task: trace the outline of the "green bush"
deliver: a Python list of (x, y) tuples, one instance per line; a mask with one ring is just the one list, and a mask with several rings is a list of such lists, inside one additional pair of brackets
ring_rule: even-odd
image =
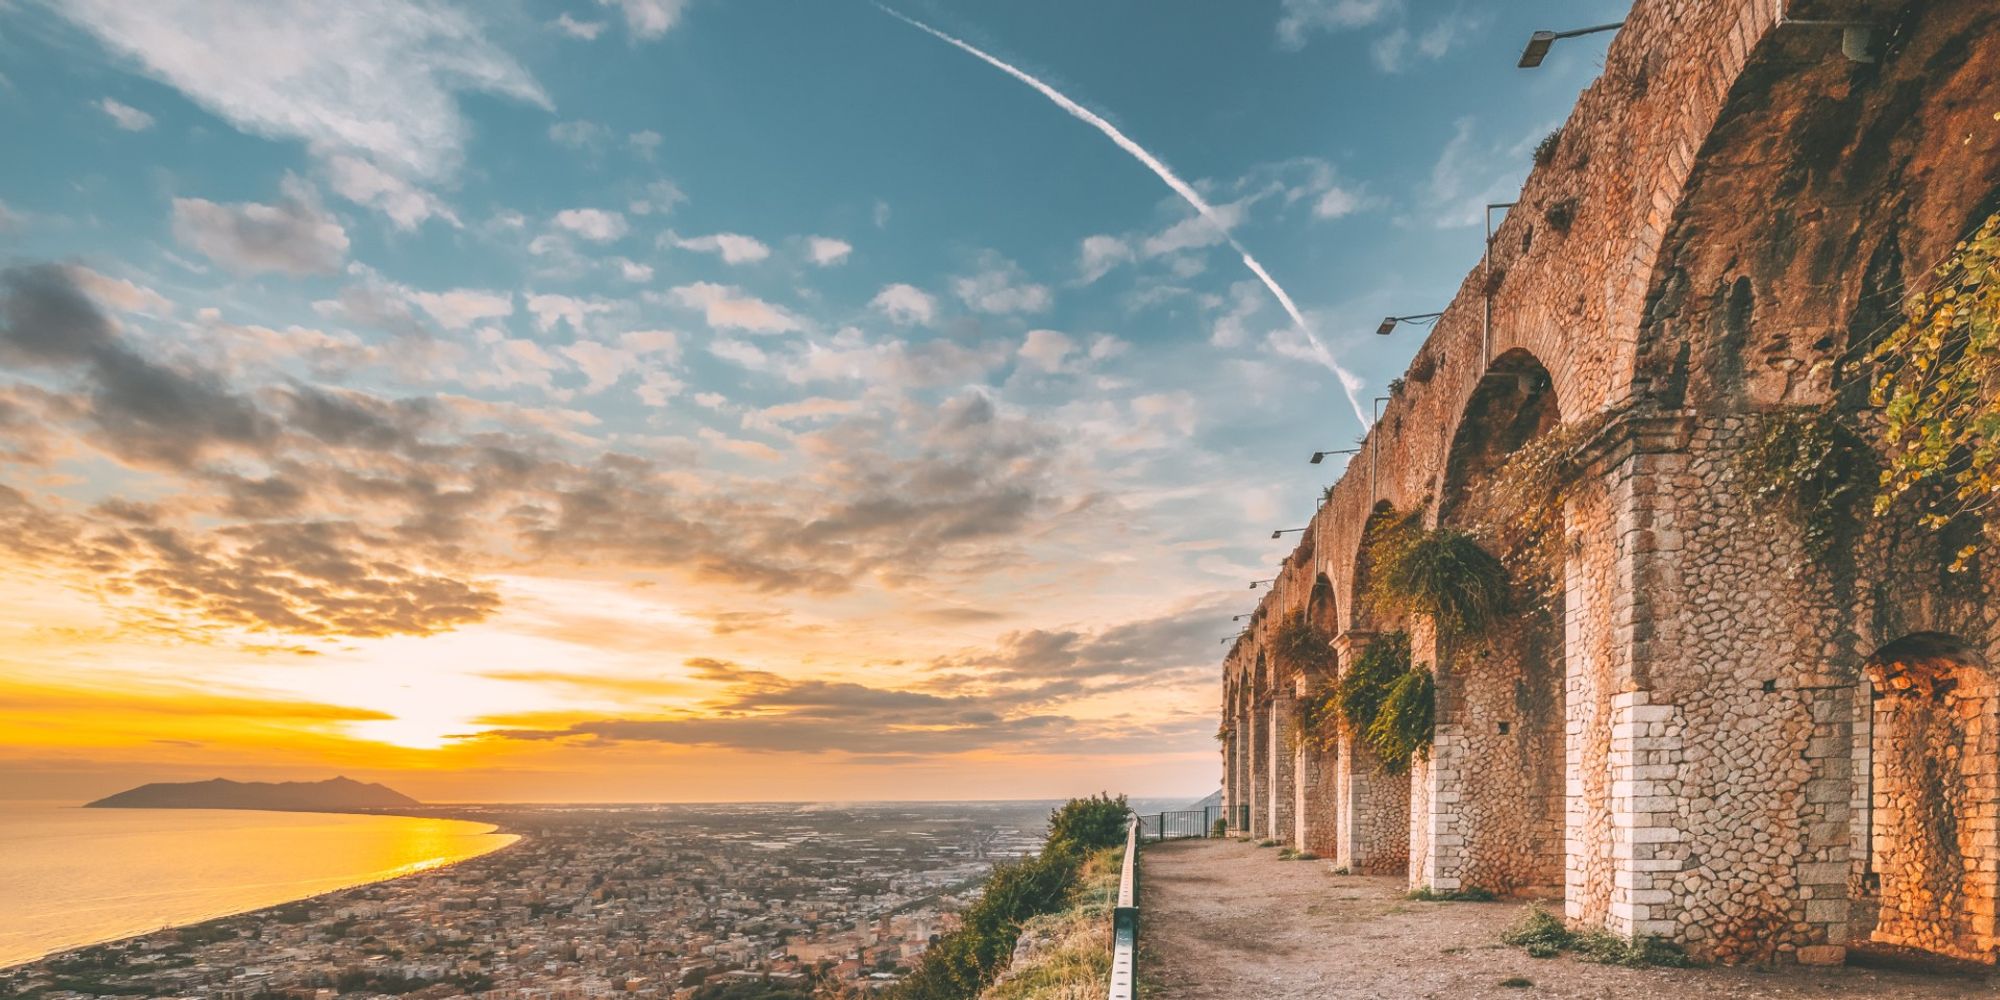
[(1124, 796), (1099, 795), (1067, 802), (1051, 813), (1049, 836), (1037, 857), (995, 867), (988, 877), (982, 897), (961, 915), (961, 927), (933, 942), (907, 978), (889, 995), (900, 1000), (971, 1000), (1005, 968), (1027, 920), (1065, 909), (1079, 883), (1085, 862), (1093, 853), (1124, 845), (1129, 810)]
[(1387, 546), (1383, 562), (1376, 568), (1370, 590), (1377, 604), (1393, 612), (1420, 613), (1431, 617), (1442, 635), (1477, 635), (1499, 620), (1508, 607), (1509, 587), (1507, 568), (1469, 534), (1447, 528), (1413, 533), (1399, 544)]
[(1411, 650), (1409, 635), (1403, 632), (1395, 632), (1375, 638), (1340, 678), (1335, 695), (1342, 716), (1351, 732), (1366, 733), (1399, 678), (1410, 670)]
[(1085, 853), (1125, 843), (1130, 810), (1125, 796), (1112, 797), (1106, 792), (1088, 798), (1072, 799), (1051, 813), (1048, 840), (1050, 846)]
[(1424, 669), (1411, 669), (1395, 681), (1365, 733), (1368, 744), (1386, 768), (1395, 773), (1406, 771), (1412, 760), (1428, 757), (1434, 736), (1435, 685), (1432, 673)]

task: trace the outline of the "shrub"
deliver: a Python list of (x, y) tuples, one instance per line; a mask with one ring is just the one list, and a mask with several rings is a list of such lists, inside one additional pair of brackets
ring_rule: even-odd
[(1130, 810), (1125, 796), (1112, 797), (1106, 792), (1095, 796), (1071, 800), (1051, 813), (1048, 840), (1044, 853), (1051, 847), (1082, 853), (1086, 853), (1123, 844), (1126, 838), (1126, 828)]
[(1425, 885), (1408, 893), (1406, 898), (1414, 901), (1435, 902), (1490, 902), (1496, 898), (1494, 893), (1483, 888), (1469, 887), (1463, 889), (1439, 891)]
[(1579, 199), (1573, 197), (1560, 200), (1548, 206), (1544, 211), (1544, 219), (1549, 228), (1559, 234), (1567, 234), (1573, 225), (1579, 206)]
[(1434, 736), (1435, 683), (1431, 671), (1422, 669), (1412, 669), (1399, 677), (1388, 693), (1366, 732), (1367, 742), (1383, 765), (1394, 774), (1406, 771), (1412, 759), (1427, 758)]
[(1280, 664), (1295, 673), (1321, 674), (1331, 671), (1334, 661), (1331, 636), (1308, 620), (1303, 611), (1294, 611), (1286, 616), (1275, 632), (1272, 646)]
[(1411, 657), (1409, 636), (1402, 631), (1376, 637), (1341, 677), (1334, 694), (1342, 717), (1351, 732), (1365, 735), (1399, 678), (1410, 670)]
[(1533, 161), (1537, 167), (1547, 167), (1554, 161), (1559, 151), (1563, 134), (1563, 129), (1559, 127), (1545, 136), (1537, 145), (1533, 154)]
[(1443, 635), (1478, 635), (1499, 619), (1507, 608), (1509, 583), (1506, 567), (1470, 535), (1450, 528), (1415, 532), (1387, 549), (1385, 562), (1375, 567), (1371, 588), (1377, 604), (1392, 611), (1430, 615)]
[(1600, 930), (1577, 932), (1569, 930), (1561, 920), (1532, 903), (1522, 919), (1501, 936), (1504, 943), (1521, 947), (1532, 957), (1548, 958), (1565, 951), (1574, 952), (1579, 959), (1600, 964), (1612, 964), (1632, 967), (1651, 966), (1684, 967), (1692, 964), (1678, 947), (1654, 937), (1628, 939)]
[(1324, 752), (1337, 749), (1339, 737), (1338, 683), (1318, 683), (1292, 702), (1293, 724), (1293, 738), (1296, 745)]
[(1793, 407), (1767, 413), (1760, 432), (1738, 456), (1736, 464), (1758, 506), (1788, 518), (1801, 532), (1806, 551), (1815, 559), (1825, 559), (1853, 529), (1855, 506), (1869, 495), (1875, 459), (1871, 447), (1830, 407)]
[(935, 941), (903, 982), (890, 994), (901, 1000), (965, 1000), (976, 996), (1005, 966), (1019, 938), (1023, 924), (1035, 917), (1056, 912), (1071, 904), (1089, 858), (1124, 843), (1128, 809), (1124, 796), (1099, 795), (1071, 801), (1051, 812), (1049, 838), (1037, 857), (995, 867), (987, 878), (981, 898), (961, 914), (960, 927)]

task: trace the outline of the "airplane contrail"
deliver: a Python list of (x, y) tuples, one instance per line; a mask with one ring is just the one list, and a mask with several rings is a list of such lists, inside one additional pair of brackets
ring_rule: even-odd
[(1236, 251), (1245, 267), (1252, 272), (1276, 299), (1309, 342), (1323, 364), (1334, 373), (1363, 427), (1370, 423), (1356, 392), (1364, 383), (1338, 363), (1315, 335), (1289, 294), (1232, 234), (1228, 225), (1194, 188), (1182, 180), (1163, 162), (1096, 113), (1032, 75), (964, 41), (881, 4), (875, 4), (883, 12), (973, 56), (1036, 90), (1069, 114), (1096, 129), (1147, 168), (1220, 232), (1231, 248)]

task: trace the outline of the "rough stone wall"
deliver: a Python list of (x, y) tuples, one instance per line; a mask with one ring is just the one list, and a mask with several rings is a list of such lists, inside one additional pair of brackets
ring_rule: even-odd
[[(1774, 408), (1851, 397), (1857, 389), (1847, 362), (1969, 225), (2000, 205), (2000, 6), (1981, 0), (1793, 0), (1793, 18), (1863, 18), (1878, 26), (1878, 62), (1843, 61), (1837, 31), (1778, 24), (1777, 0), (1639, 0), (1546, 162), (1534, 172), (1491, 246), (1491, 274), (1475, 269), (1417, 354), (1397, 394), (1287, 562), (1225, 669), (1241, 680), (1284, 612), (1306, 605), (1312, 580), (1325, 575), (1337, 599), (1342, 655), (1375, 628), (1360, 600), (1361, 532), (1380, 503), (1408, 511), (1444, 494), (1460, 429), (1493, 359), (1521, 351), (1544, 367), (1564, 421), (1615, 414), (1592, 447), (1590, 480), (1567, 509), (1560, 654), (1564, 911), (1573, 924), (1676, 939), (1702, 959), (1837, 961), (1843, 944), (1871, 939), (1991, 958), (1993, 893), (1971, 875), (2000, 869), (1989, 709), (1872, 712), (1863, 667), (1878, 649), (1916, 633), (1954, 636), (1984, 663), (2000, 662), (2000, 560), (1947, 579), (1937, 538), (1893, 521), (1854, 527), (1831, 558), (1818, 558), (1744, 490), (1734, 462)], [(1536, 792), (1505, 785), (1535, 766), (1501, 768), (1507, 780), (1484, 784), (1508, 677), (1528, 674), (1528, 653), (1506, 652), (1488, 674), (1446, 662), (1437, 750), (1394, 798), (1347, 744), (1339, 758), (1334, 823), (1340, 856), (1369, 857), (1384, 815), (1401, 812), (1412, 878), (1522, 878), (1519, 824)], [(1919, 773), (1911, 732), (1962, 745), (1959, 768)], [(1954, 816), (1953, 838), (1908, 825), (1915, 815)], [(1852, 903), (1874, 889), (1881, 882), (1881, 913)]]
[(1294, 808), (1296, 800), (1295, 744), (1293, 699), (1285, 696), (1275, 698), (1267, 709), (1269, 737), (1268, 752), (1272, 777), (1269, 801), (1267, 836), (1289, 846), (1297, 846)]

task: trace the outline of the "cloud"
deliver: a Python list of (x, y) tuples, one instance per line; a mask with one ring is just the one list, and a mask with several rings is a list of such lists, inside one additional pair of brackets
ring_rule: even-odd
[(512, 315), (514, 308), (512, 294), (508, 292), (461, 288), (442, 292), (412, 292), (410, 300), (444, 327), (451, 329), (465, 329), (482, 320), (503, 318)]
[(250, 400), (227, 389), (213, 373), (166, 367), (141, 356), (126, 346), (113, 325), (79, 289), (70, 272), (53, 264), (0, 271), (0, 360), (81, 376), (89, 392), (78, 406), (85, 419), (101, 433), (104, 446), (125, 460), (144, 465), (183, 467), (218, 449), (255, 446), (273, 438), (277, 427)]
[(680, 190), (678, 186), (667, 180), (654, 180), (647, 185), (643, 197), (632, 199), (628, 204), (628, 211), (635, 215), (666, 214), (676, 205), (687, 200), (685, 193)]
[(622, 279), (629, 282), (638, 283), (648, 283), (654, 278), (654, 270), (651, 266), (622, 257), (612, 259), (612, 263), (616, 266)]
[(651, 40), (661, 38), (676, 24), (684, 10), (687, 0), (598, 0), (601, 5), (619, 8), (623, 13), (629, 31), (636, 39)]
[(1279, 43), (1285, 49), (1296, 50), (1302, 48), (1313, 32), (1328, 32), (1365, 27), (1381, 22), (1401, 10), (1402, 0), (1281, 0), (1281, 15), (1275, 27)]
[(596, 39), (606, 27), (605, 23), (600, 21), (579, 21), (566, 11), (548, 25), (555, 30), (570, 37), (587, 41)]
[(276, 205), (253, 203), (222, 204), (198, 198), (174, 198), (172, 205), (173, 228), (177, 241), (234, 271), (248, 273), (275, 271), (296, 275), (336, 272), (343, 262), (350, 242), (343, 226), (321, 208), (311, 186), (288, 180), (284, 198)]
[(99, 103), (99, 107), (119, 128), (130, 131), (141, 131), (151, 128), (155, 122), (154, 116), (109, 97), (105, 97)]
[(641, 130), (627, 135), (627, 142), (636, 154), (649, 161), (654, 159), (665, 138), (661, 133), (651, 130)]
[(1132, 246), (1124, 240), (1114, 236), (1101, 234), (1089, 236), (1080, 242), (1079, 260), (1080, 279), (1085, 285), (1094, 282), (1120, 264), (1131, 262), (1135, 256)]
[(767, 245), (752, 237), (733, 233), (719, 233), (685, 239), (668, 233), (667, 239), (678, 248), (691, 251), (716, 254), (726, 263), (733, 265), (760, 262), (769, 257), (771, 251)]
[(987, 254), (982, 258), (981, 269), (975, 273), (953, 279), (952, 286), (954, 292), (968, 307), (980, 312), (999, 314), (1046, 311), (1053, 302), (1053, 296), (1047, 286), (1029, 281), (1024, 271), (1011, 261), (994, 254)]
[(812, 236), (807, 239), (808, 258), (815, 264), (822, 267), (834, 266), (844, 263), (854, 248), (847, 241), (821, 236)]
[(1428, 223), (1439, 229), (1470, 227), (1482, 223), (1488, 203), (1511, 201), (1529, 170), (1531, 149), (1545, 130), (1535, 130), (1511, 143), (1481, 141), (1474, 118), (1464, 116), (1455, 123), (1452, 138), (1446, 142), (1434, 164), (1426, 191)]
[(936, 301), (932, 296), (908, 284), (895, 283), (883, 287), (871, 301), (870, 306), (892, 321), (901, 324), (928, 325), (934, 321), (936, 314)]
[(537, 329), (544, 332), (552, 331), (557, 325), (566, 323), (574, 332), (581, 333), (585, 332), (586, 317), (593, 314), (608, 312), (611, 308), (608, 303), (589, 301), (565, 295), (555, 294), (529, 294), (526, 300), (527, 309), (533, 315)]
[(339, 195), (355, 203), (374, 208), (388, 217), (398, 229), (411, 230), (435, 216), (456, 227), (461, 224), (456, 215), (435, 195), (361, 158), (338, 153), (326, 159), (324, 170), (328, 185)]
[(559, 211), (553, 218), (553, 225), (589, 241), (600, 243), (614, 241), (623, 237), (628, 232), (629, 228), (624, 216), (618, 212), (592, 208), (578, 208)]
[(1075, 343), (1066, 335), (1055, 330), (1037, 329), (1028, 333), (1018, 353), (1023, 360), (1045, 372), (1053, 373), (1061, 370), (1064, 361), (1075, 349)]
[(69, 265), (66, 269), (70, 280), (80, 289), (101, 304), (120, 311), (165, 316), (175, 313), (174, 303), (152, 289), (121, 278), (114, 278), (80, 265)]
[(549, 109), (550, 99), (523, 67), (488, 40), (467, 9), (421, 0), (352, 0), (332, 5), (313, 0), (66, 0), (53, 8), (138, 66), (243, 132), (267, 138), (298, 141), (322, 161), (342, 156), (363, 162), (415, 189), (446, 182), (460, 169), (471, 130), (458, 104), (461, 92), (492, 93)]
[(670, 300), (684, 307), (701, 310), (707, 323), (716, 329), (739, 329), (757, 333), (774, 333), (803, 329), (801, 321), (780, 307), (749, 295), (737, 287), (704, 282), (697, 282), (671, 289), (668, 294)]

